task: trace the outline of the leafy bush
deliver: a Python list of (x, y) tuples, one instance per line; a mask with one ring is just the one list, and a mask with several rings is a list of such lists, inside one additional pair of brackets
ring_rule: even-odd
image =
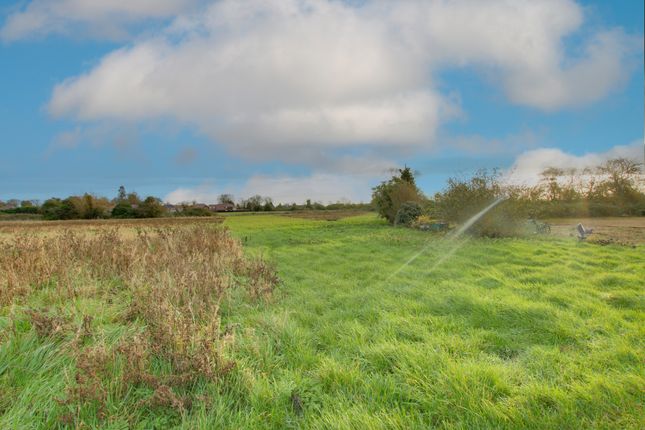
[(161, 217), (165, 213), (165, 209), (161, 203), (161, 201), (155, 197), (149, 196), (139, 205), (135, 212), (135, 216), (139, 218), (152, 218)]
[(401, 225), (410, 226), (422, 213), (421, 207), (418, 202), (413, 201), (409, 201), (402, 204), (397, 212), (395, 219), (395, 225)]
[(407, 167), (399, 170), (399, 174), (392, 177), (389, 181), (385, 181), (373, 188), (372, 203), (376, 208), (380, 216), (392, 224), (394, 224), (399, 210), (403, 204), (409, 202), (421, 203), (426, 199), (416, 185), (411, 170)]
[(44, 219), (53, 220), (60, 219), (61, 215), (62, 207), (62, 201), (57, 198), (52, 198), (45, 201), (41, 207), (40, 210), (42, 214)]
[(112, 210), (111, 214), (113, 218), (134, 218), (135, 214), (134, 210), (131, 204), (127, 201), (121, 201), (116, 204)]
[[(435, 214), (445, 220), (459, 224), (463, 224), (485, 208), (504, 196), (505, 191), (499, 180), (500, 174), (496, 171), (479, 170), (473, 177), (466, 179), (452, 178), (448, 180), (448, 188), (444, 191), (435, 195)], [(491, 209), (469, 228), (470, 233), (477, 236), (496, 237), (513, 236), (523, 234), (525, 230), (525, 221), (528, 216), (529, 209), (528, 205), (512, 196), (511, 196)]]

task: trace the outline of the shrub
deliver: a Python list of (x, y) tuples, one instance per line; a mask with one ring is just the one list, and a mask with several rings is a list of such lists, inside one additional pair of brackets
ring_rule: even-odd
[(57, 198), (52, 198), (45, 201), (41, 207), (40, 210), (42, 214), (44, 219), (53, 220), (60, 219), (62, 208), (62, 201)]
[[(435, 214), (445, 220), (459, 224), (463, 224), (492, 203), (504, 196), (504, 189), (499, 180), (500, 174), (496, 171), (479, 170), (473, 177), (465, 179), (455, 178), (448, 179), (448, 188), (444, 191), (435, 195)], [(525, 230), (525, 221), (528, 217), (529, 207), (522, 201), (512, 196), (497, 205), (486, 213), (469, 229), (469, 233), (477, 236), (498, 237), (511, 236), (523, 234)]]
[(410, 226), (412, 222), (416, 220), (420, 216), (422, 212), (421, 206), (417, 202), (413, 201), (409, 201), (402, 204), (397, 212), (394, 224), (397, 225), (401, 225)]
[(159, 199), (151, 196), (149, 196), (139, 205), (135, 212), (135, 216), (139, 218), (153, 218), (160, 217), (164, 214), (165, 210)]
[(520, 236), (526, 234), (526, 222), (528, 215), (523, 206), (516, 201), (510, 199), (501, 202), (478, 220), (468, 231), (472, 235), (484, 237), (507, 237)]
[(135, 212), (132, 206), (129, 202), (124, 200), (125, 201), (120, 201), (116, 204), (112, 210), (111, 215), (114, 218), (132, 218), (135, 216)]
[(372, 203), (376, 208), (380, 216), (386, 219), (390, 224), (395, 224), (397, 213), (403, 204), (409, 202), (421, 203), (426, 199), (416, 185), (411, 170), (407, 167), (404, 169), (400, 169), (399, 174), (392, 177), (389, 181), (385, 181), (373, 188), (372, 199)]

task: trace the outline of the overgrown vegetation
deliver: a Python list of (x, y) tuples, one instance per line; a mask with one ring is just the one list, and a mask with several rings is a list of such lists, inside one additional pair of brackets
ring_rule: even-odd
[(494, 237), (505, 237), (519, 235), (526, 232), (526, 221), (530, 212), (527, 204), (509, 192), (510, 190), (501, 183), (499, 171), (480, 170), (471, 177), (466, 179), (450, 178), (446, 189), (442, 192), (436, 194), (431, 215), (458, 224), (462, 224), (488, 206), (499, 202), (487, 212), (469, 229), (469, 233), (479, 236)]
[[(12, 317), (5, 329), (4, 347), (10, 347), (24, 336), (20, 327), (29, 324), (42, 343), (57, 342), (61, 353), (76, 363), (63, 391), (57, 399), (59, 423), (81, 427), (106, 420), (110, 414), (108, 402), (129, 402), (134, 390), (138, 392), (136, 405), (153, 409), (168, 408), (181, 415), (190, 409), (200, 390), (192, 391), (197, 384), (212, 383), (224, 377), (235, 365), (228, 352), (234, 333), (221, 327), (221, 309), (227, 299), (242, 293), (254, 302), (269, 299), (278, 280), (274, 270), (263, 259), (246, 257), (239, 242), (231, 237), (226, 229), (200, 226), (162, 229), (137, 229), (135, 237), (129, 237), (116, 228), (104, 229), (92, 234), (64, 230), (51, 236), (24, 232), (0, 243), (0, 306), (12, 308)], [(136, 328), (109, 342), (93, 330), (93, 315), (84, 313), (63, 314), (60, 310), (69, 302), (81, 303), (87, 300), (96, 300), (106, 305), (118, 301), (122, 311), (113, 316), (113, 323)], [(35, 297), (41, 297), (44, 303), (38, 308), (29, 307)]]
[[(390, 180), (383, 182), (372, 190), (373, 203), (380, 215), (392, 224), (427, 227), (433, 222), (443, 221), (454, 225), (462, 224), (494, 202), (499, 202), (469, 229), (470, 233), (478, 236), (497, 237), (513, 236), (528, 233), (537, 223), (526, 223), (529, 219), (572, 216), (580, 217), (599, 216), (636, 216), (645, 215), (645, 178), (638, 163), (622, 158), (609, 160), (596, 167), (583, 170), (550, 168), (543, 171), (541, 181), (532, 187), (507, 182), (498, 170), (480, 170), (470, 177), (454, 177), (449, 179), (444, 190), (435, 194), (434, 199), (427, 199), (417, 187), (411, 168), (400, 169)], [(424, 223), (416, 222), (419, 216), (424, 216)]]

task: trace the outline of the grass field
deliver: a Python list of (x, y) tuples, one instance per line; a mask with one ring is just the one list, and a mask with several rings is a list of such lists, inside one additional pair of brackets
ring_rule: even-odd
[[(237, 365), (215, 378), (193, 378), (165, 397), (141, 381), (127, 383), (117, 378), (127, 366), (119, 356), (95, 377), (105, 393), (104, 399), (63, 400), (83, 375), (78, 356), (91, 361), (96, 344), (108, 349), (122, 338), (145, 332), (149, 319), (126, 317), (134, 295), (113, 282), (78, 286), (85, 292), (61, 299), (51, 281), (3, 303), (0, 309), (0, 428), (46, 428), (65, 427), (122, 429), (131, 428), (290, 428), (343, 429), (399, 428), (636, 429), (645, 427), (645, 246), (604, 246), (558, 237), (464, 241), (460, 248), (439, 236), (401, 228), (393, 229), (369, 214), (332, 221), (271, 215), (225, 217), (224, 225), (242, 242), (246, 255), (259, 256), (274, 263), (281, 281), (270, 296), (256, 301), (231, 289), (219, 310), (227, 338), (226, 357)], [(36, 310), (50, 314), (50, 321), (79, 328), (39, 334)], [(156, 358), (149, 364), (161, 375), (169, 362)], [(392, 277), (408, 259), (424, 248), (422, 255)], [(434, 268), (437, 261), (454, 252), (444, 263)], [(88, 331), (82, 343), (77, 340), (82, 330)], [(19, 233), (3, 232), (6, 241)], [(84, 327), (85, 314), (94, 317)]]

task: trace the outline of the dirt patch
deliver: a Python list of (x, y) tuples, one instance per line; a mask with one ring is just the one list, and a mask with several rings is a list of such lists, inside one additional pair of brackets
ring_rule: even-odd
[(547, 221), (551, 224), (551, 234), (556, 236), (565, 237), (576, 237), (577, 235), (575, 228), (578, 223), (582, 223), (585, 228), (593, 228), (593, 233), (588, 240), (591, 242), (597, 242), (603, 244), (609, 243), (636, 244), (645, 244), (645, 217), (608, 217), (604, 218), (585, 218), (551, 219)]
[(306, 211), (297, 211), (284, 213), (283, 216), (307, 219), (319, 220), (334, 221), (350, 217), (363, 215), (371, 213), (367, 211), (345, 210), (312, 210)]

